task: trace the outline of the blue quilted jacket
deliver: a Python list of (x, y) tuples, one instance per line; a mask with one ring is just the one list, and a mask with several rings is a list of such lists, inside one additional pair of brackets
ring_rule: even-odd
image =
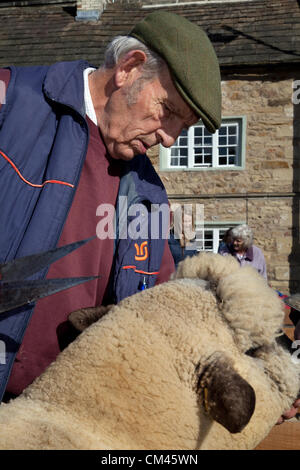
[[(58, 241), (71, 206), (87, 151), (89, 132), (85, 118), (83, 70), (90, 65), (83, 61), (57, 63), (50, 66), (22, 67), (10, 67), (11, 75), (5, 103), (0, 110), (0, 150), (8, 159), (0, 155), (0, 263), (30, 254), (54, 248)], [(145, 224), (137, 241), (117, 233), (114, 262), (111, 278), (111, 302), (117, 302), (136, 292), (144, 282), (149, 288), (155, 284), (156, 274), (160, 268), (165, 242), (162, 229), (154, 230), (156, 236), (151, 238), (151, 213), (148, 209), (139, 219)], [(128, 206), (141, 203), (143, 208), (157, 208), (162, 204), (167, 204), (167, 196), (162, 183), (146, 155), (139, 155), (128, 163), (121, 179), (116, 213), (118, 217), (116, 227), (128, 228), (134, 219), (133, 215), (121, 209), (125, 199)], [(0, 316), (0, 341), (5, 344), (6, 360), (0, 362), (0, 399), (4, 392), (15, 357), (33, 311), (33, 306), (29, 305)], [(43, 278), (47, 270), (36, 274), (32, 279)], [(45, 182), (55, 180), (61, 183)]]

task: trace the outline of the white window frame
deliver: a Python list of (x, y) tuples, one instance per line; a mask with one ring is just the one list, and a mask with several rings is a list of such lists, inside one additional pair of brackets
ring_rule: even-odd
[[(203, 251), (217, 253), (219, 246), (220, 242), (222, 239), (223, 233), (227, 231), (228, 229), (245, 223), (245, 221), (232, 221), (228, 222), (218, 222), (216, 223), (212, 222), (210, 223), (205, 221), (204, 226), (200, 226), (199, 230), (196, 225), (196, 245), (201, 248), (197, 251)], [(209, 231), (213, 231), (212, 239), (213, 245), (212, 249), (207, 249), (202, 241), (204, 233)], [(204, 240), (205, 242), (205, 235)], [(222, 232), (222, 237), (221, 235)]]
[(243, 170), (245, 166), (246, 130), (246, 116), (233, 116), (231, 117), (224, 117), (222, 120), (222, 125), (237, 124), (239, 132), (238, 137), (238, 153), (237, 162), (234, 164), (219, 165), (218, 160), (219, 156), (218, 152), (219, 134), (219, 129), (213, 134), (211, 134), (212, 140), (212, 165), (205, 163), (194, 164), (194, 146), (195, 148), (194, 139), (194, 128), (200, 125), (204, 126), (201, 120), (195, 126), (191, 126), (188, 131), (187, 136), (188, 143), (187, 148), (188, 152), (187, 159), (187, 165), (171, 165), (171, 148), (166, 148), (161, 145), (159, 150), (160, 158), (160, 171), (189, 171), (234, 170)]

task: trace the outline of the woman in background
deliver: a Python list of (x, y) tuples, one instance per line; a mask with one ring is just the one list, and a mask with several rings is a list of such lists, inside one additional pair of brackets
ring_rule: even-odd
[(231, 255), (235, 257), (241, 266), (248, 264), (252, 266), (267, 280), (267, 275), (266, 264), (264, 256), (262, 250), (253, 244), (253, 234), (251, 229), (248, 225), (244, 224), (238, 226), (231, 229), (231, 236), (232, 240), (230, 244), (220, 249), (219, 253), (222, 255)]

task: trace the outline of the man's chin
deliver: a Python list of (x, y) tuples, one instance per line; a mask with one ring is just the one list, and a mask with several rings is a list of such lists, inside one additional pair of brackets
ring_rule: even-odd
[(112, 158), (115, 159), (119, 160), (128, 161), (132, 160), (134, 157), (142, 154), (142, 152), (136, 147), (130, 148), (130, 147), (123, 150), (115, 150), (113, 154), (111, 154)]
[(110, 156), (115, 160), (130, 161), (136, 156), (134, 153), (129, 154), (127, 153), (126, 153), (122, 153), (118, 154), (114, 154)]

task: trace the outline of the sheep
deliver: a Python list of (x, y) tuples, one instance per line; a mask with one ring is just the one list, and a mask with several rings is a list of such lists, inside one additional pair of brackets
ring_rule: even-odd
[(23, 393), (20, 397), (0, 406), (0, 449), (96, 449), (100, 450), (223, 449), (254, 449), (269, 432), (283, 411), (291, 406), (299, 390), (299, 365), (292, 362), (289, 353), (276, 342), (283, 319), (283, 306), (278, 296), (252, 267), (240, 267), (234, 258), (208, 253), (202, 253), (181, 262), (176, 273), (170, 281), (126, 298), (85, 329)]

